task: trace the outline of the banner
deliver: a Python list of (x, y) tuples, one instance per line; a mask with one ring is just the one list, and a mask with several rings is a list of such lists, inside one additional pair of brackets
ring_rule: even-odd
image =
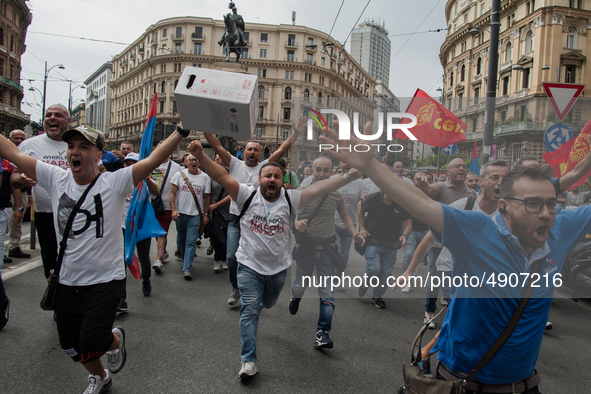
[[(556, 151), (543, 154), (543, 156), (546, 161), (553, 169), (555, 177), (561, 177), (573, 170), (578, 163), (589, 154), (590, 150), (589, 136), (591, 135), (591, 120), (585, 126), (581, 132), (577, 137), (570, 140), (560, 146)], [(591, 176), (591, 171), (590, 171), (575, 183), (570, 189), (583, 185), (588, 177)]]
[[(414, 96), (405, 112), (415, 115), (417, 119), (417, 125), (408, 130), (415, 136), (419, 142), (429, 145), (443, 148), (452, 144), (461, 142), (466, 140), (465, 132), (467, 125), (425, 92), (418, 88)], [(394, 136), (395, 138), (406, 139), (408, 138), (402, 130), (397, 130)], [(410, 119), (404, 118), (401, 123), (411, 123)]]
[[(144, 179), (134, 191), (127, 217), (125, 235), (125, 261), (127, 265), (132, 265), (136, 243), (151, 237), (160, 237), (166, 235), (166, 233), (157, 221), (154, 210), (151, 204), (147, 183)], [(142, 138), (139, 155), (141, 160), (150, 155), (153, 141), (156, 120), (157, 98), (157, 94), (152, 98), (152, 103), (147, 122)]]

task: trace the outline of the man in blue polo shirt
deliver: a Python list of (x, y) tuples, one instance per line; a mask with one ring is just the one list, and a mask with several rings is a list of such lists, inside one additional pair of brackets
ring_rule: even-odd
[[(480, 391), (503, 393), (538, 393), (536, 378), (532, 379), (555, 287), (560, 286), (559, 273), (569, 250), (591, 230), (591, 205), (556, 214), (557, 199), (550, 175), (541, 167), (519, 167), (510, 172), (502, 181), (499, 202), (499, 213), (492, 218), (473, 211), (460, 211), (436, 202), (391, 174), (373, 158), (371, 153), (347, 152), (330, 153), (368, 175), (389, 197), (412, 215), (430, 226), (435, 238), (448, 248), (454, 257), (453, 276), (481, 279), (482, 287), (476, 281), (452, 288), (452, 300), (434, 350), (439, 352), (438, 358), (449, 373), (462, 379), (471, 372), (504, 330), (515, 311), (525, 291), (525, 274), (531, 275), (534, 262), (541, 259), (540, 277), (524, 312), (505, 345), (475, 376), (476, 381), (485, 387)], [(500, 279), (513, 276), (520, 278), (515, 285), (500, 285)], [(339, 147), (361, 142), (354, 139), (339, 142)], [(330, 130), (326, 133), (336, 141), (339, 136)], [(369, 122), (364, 129), (366, 134), (372, 133)], [(326, 138), (321, 137), (321, 142), (334, 143)]]

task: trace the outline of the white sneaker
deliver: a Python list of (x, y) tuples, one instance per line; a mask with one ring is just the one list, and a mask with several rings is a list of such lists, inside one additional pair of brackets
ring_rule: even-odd
[(234, 289), (233, 287), (232, 292), (232, 293), (228, 300), (228, 304), (231, 305), (235, 305), (240, 299), (240, 294), (238, 289)]
[(161, 260), (157, 260), (153, 263), (152, 267), (157, 274), (160, 274), (162, 270), (163, 266), (162, 262)]
[(406, 286), (401, 288), (401, 292), (404, 293), (410, 293), (411, 289), (411, 287), (409, 283), (407, 283)]
[(222, 262), (220, 261), (215, 261), (214, 264), (213, 268), (215, 273), (221, 272), (222, 270)]
[(99, 375), (89, 375), (88, 377), (89, 385), (83, 394), (98, 394), (102, 393), (106, 391), (110, 388), (112, 383), (110, 374), (105, 370), (107, 377), (102, 381)]
[(238, 374), (239, 378), (249, 378), (257, 374), (258, 370), (255, 362), (243, 362), (242, 360), (241, 368)]
[(162, 261), (166, 261), (169, 257), (169, 254), (166, 252), (165, 251)]
[(126, 362), (126, 358), (127, 354), (125, 347), (125, 330), (121, 327), (114, 327), (112, 330), (113, 334), (116, 334), (119, 338), (119, 344), (117, 348), (106, 352), (108, 356), (108, 361), (107, 365), (110, 372), (114, 374), (118, 373), (124, 366)]
[[(424, 322), (431, 321), (429, 320), (433, 319), (434, 314), (431, 312), (426, 312), (425, 310), (425, 313)], [(434, 330), (435, 328), (435, 324), (432, 320), (428, 325), (428, 329)]]
[(229, 269), (228, 267), (228, 263), (227, 261), (223, 261), (222, 263), (222, 267), (224, 270), (228, 270)]

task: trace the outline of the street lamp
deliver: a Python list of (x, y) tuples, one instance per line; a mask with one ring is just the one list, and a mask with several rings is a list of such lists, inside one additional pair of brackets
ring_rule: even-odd
[(73, 104), (72, 95), (73, 91), (77, 88), (85, 88), (85, 86), (83, 85), (76, 85), (72, 90), (72, 81), (70, 81), (69, 90), (68, 110), (70, 113), (72, 110)]
[[(483, 138), (483, 152), (482, 165), (488, 161), (491, 154), (494, 129), (494, 121), (496, 98), (496, 91), (498, 67), (498, 51), (500, 23), (500, 0), (492, 0), (491, 15), (489, 49), (489, 59), (487, 79), (487, 86), (485, 108), (485, 120)], [(474, 31), (478, 32), (478, 29), (471, 29), (470, 34)]]
[(43, 87), (43, 96), (42, 119), (45, 117), (46, 99), (46, 88), (48, 75), (51, 70), (56, 67), (60, 69), (65, 69), (65, 67), (61, 64), (55, 65), (48, 69), (47, 66), (47, 62), (45, 62), (44, 84)]
[(560, 82), (560, 70), (554, 66), (550, 64), (546, 64), (548, 65), (545, 65), (540, 69), (545, 70), (550, 70), (550, 67), (554, 68), (557, 74), (557, 82)]

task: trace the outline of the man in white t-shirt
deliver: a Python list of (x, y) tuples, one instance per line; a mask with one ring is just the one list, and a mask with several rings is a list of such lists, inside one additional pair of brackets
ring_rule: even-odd
[[(183, 275), (186, 280), (192, 280), (191, 268), (195, 255), (197, 239), (200, 235), (199, 230), (201, 218), (199, 214), (203, 213), (203, 217), (204, 227), (208, 224), (210, 217), (208, 212), (211, 199), (211, 181), (208, 175), (202, 172), (199, 168), (199, 161), (192, 155), (187, 156), (188, 168), (180, 171), (175, 174), (171, 181), (172, 186), (169, 195), (172, 220), (177, 221), (177, 227), (178, 239), (181, 256), (183, 260)], [(198, 207), (193, 196), (193, 192), (197, 198)]]
[[(151, 174), (152, 180), (155, 181), (163, 203), (165, 211), (163, 214), (157, 214), (156, 217), (162, 228), (166, 231), (166, 235), (157, 238), (157, 257), (152, 267), (156, 273), (160, 274), (163, 267), (162, 261), (165, 261), (168, 256), (166, 252), (168, 231), (172, 220), (169, 198), (172, 183), (171, 182), (174, 175), (180, 171), (181, 167), (176, 163), (167, 157), (165, 162), (159, 165)], [(163, 183), (166, 177), (166, 183)]]
[[(243, 153), (244, 161), (238, 159), (225, 150), (217, 138), (213, 134), (204, 133), (205, 138), (209, 144), (220, 157), (222, 159), (223, 165), (228, 167), (230, 175), (239, 183), (243, 183), (249, 186), (258, 186), (258, 175), (261, 167), (267, 160), (260, 162), (262, 149), (260, 143), (253, 141), (247, 143)], [(237, 219), (240, 212), (233, 200), (230, 205), (230, 214), (228, 222), (227, 239), (227, 258), (229, 278), (232, 286), (232, 292), (228, 300), (228, 305), (235, 305), (240, 299), (237, 283), (237, 265), (236, 252), (239, 246), (240, 234), (240, 226)], [(295, 141), (304, 130), (307, 120), (306, 116), (301, 116), (297, 123), (293, 123), (294, 134), (283, 142), (279, 148), (271, 155), (268, 161), (276, 163), (286, 154), (291, 147), (293, 139)]]
[[(44, 115), (43, 127), (46, 133), (25, 140), (19, 146), (20, 150), (33, 158), (66, 170), (69, 166), (66, 156), (67, 145), (61, 138), (62, 134), (68, 129), (70, 122), (70, 116), (68, 110), (60, 105), (50, 105)], [(45, 276), (49, 277), (51, 271), (54, 267), (58, 251), (51, 200), (46, 190), (38, 185), (31, 188), (35, 206), (35, 221)], [(30, 185), (22, 174), (21, 169), (16, 169), (11, 178), (11, 185), (19, 189)]]
[(255, 363), (257, 359), (256, 353), (257, 333), (259, 314), (262, 308), (270, 308), (275, 304), (284, 285), (288, 268), (291, 264), (291, 247), (292, 225), (295, 214), (307, 204), (318, 196), (330, 193), (347, 182), (342, 176), (321, 182), (303, 190), (285, 190), (282, 186), (283, 174), (282, 167), (275, 163), (265, 163), (259, 171), (259, 187), (239, 183), (223, 168), (204, 155), (201, 144), (194, 140), (187, 149), (200, 160), (203, 169), (226, 190), (236, 204), (240, 214), (244, 211), (239, 221), (241, 228), (241, 239), (236, 255), (239, 262), (237, 278), (241, 296), (242, 306), (240, 310), (240, 333), (242, 346), (240, 378), (254, 376), (258, 371)]
[[(37, 182), (47, 195), (54, 214), (54, 224), (61, 241), (67, 223), (74, 207), (90, 184), (95, 181), (74, 218), (70, 232), (66, 236), (67, 244), (60, 269), (55, 305), (57, 316), (57, 327), (62, 349), (75, 361), (80, 361), (90, 374), (87, 393), (101, 393), (111, 386), (110, 373), (118, 373), (126, 362), (125, 339), (123, 328), (118, 327), (112, 328), (125, 274), (121, 228), (125, 197), (166, 157), (171, 154), (180, 142), (189, 132), (181, 130), (174, 133), (148, 157), (134, 165), (116, 172), (102, 174), (98, 177), (98, 163), (102, 155), (104, 137), (101, 132), (82, 126), (62, 132), (57, 121), (51, 128), (67, 142), (67, 159), (69, 170), (45, 163), (22, 152), (5, 138), (0, 135), (0, 155), (15, 164), (33, 181)], [(108, 371), (104, 369), (100, 357), (108, 353)]]

